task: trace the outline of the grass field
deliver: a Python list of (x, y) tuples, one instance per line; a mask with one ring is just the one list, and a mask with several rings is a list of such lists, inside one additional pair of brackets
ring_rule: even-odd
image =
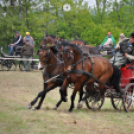
[[(26, 109), (26, 107), (29, 103), (37, 94), (43, 87), (42, 73), (37, 71), (31, 72), (22, 72), (18, 71), (14, 72), (13, 71), (7, 72), (0, 71), (0, 134), (134, 134), (134, 113), (126, 113), (123, 111), (118, 111), (114, 110), (111, 104), (109, 99), (106, 100), (101, 110), (97, 111), (93, 111), (86, 108), (86, 106), (79, 110), (75, 109), (72, 113), (68, 114), (67, 111), (70, 105), (70, 99), (71, 89), (70, 89), (67, 103), (63, 103), (56, 111), (50, 109), (55, 105), (59, 99), (59, 93), (58, 89), (49, 92), (46, 97), (41, 109), (37, 111)], [(77, 104), (77, 97), (76, 102)]]

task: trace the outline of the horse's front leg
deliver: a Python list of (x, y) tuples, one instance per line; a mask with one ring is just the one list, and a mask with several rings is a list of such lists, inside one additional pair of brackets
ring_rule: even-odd
[(36, 110), (40, 109), (41, 106), (46, 95), (46, 93), (55, 88), (57, 86), (54, 84), (49, 84), (51, 85), (47, 86), (47, 89), (44, 83), (44, 92), (43, 92), (40, 100), (38, 104), (39, 105), (32, 109)]
[(44, 89), (43, 92), (42, 90), (32, 102), (31, 100), (31, 103), (26, 107), (29, 109), (31, 109), (34, 104), (38, 101), (39, 97), (42, 97), (44, 93)]
[[(71, 96), (71, 103), (70, 107), (68, 111), (71, 112), (73, 110), (74, 106), (74, 102), (77, 91), (80, 91), (82, 86), (80, 85), (82, 84), (78, 83), (77, 84), (76, 83), (73, 91), (73, 94)], [(80, 101), (82, 98), (83, 97), (80, 97)], [(81, 91), (81, 95), (84, 95), (82, 93)]]
[(61, 100), (65, 102), (67, 102), (66, 95), (67, 97), (67, 91), (66, 90), (68, 86), (69, 85), (68, 80), (66, 77), (65, 79), (62, 86), (60, 90)]
[[(61, 104), (63, 102), (61, 97), (60, 100), (58, 102), (52, 109), (56, 110)], [(65, 96), (67, 96), (67, 88), (65, 88)], [(60, 91), (60, 90), (59, 89), (59, 91)]]
[(83, 95), (83, 87), (82, 87), (79, 92), (79, 101), (78, 102), (77, 109), (81, 109), (82, 107), (82, 105), (79, 105), (82, 99)]

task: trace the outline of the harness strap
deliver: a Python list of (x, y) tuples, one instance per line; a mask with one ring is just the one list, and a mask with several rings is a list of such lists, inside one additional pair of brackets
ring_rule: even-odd
[(94, 62), (93, 58), (89, 56), (89, 58), (91, 62), (91, 74), (93, 74), (94, 66), (95, 63)]
[(106, 88), (111, 89), (110, 87), (103, 83), (95, 77), (90, 73), (86, 71), (80, 70), (70, 70), (67, 72), (71, 74), (72, 73), (77, 74), (86, 75), (88, 77), (87, 81), (88, 81), (90, 77), (91, 78), (95, 79), (95, 81), (101, 84), (106, 87)]

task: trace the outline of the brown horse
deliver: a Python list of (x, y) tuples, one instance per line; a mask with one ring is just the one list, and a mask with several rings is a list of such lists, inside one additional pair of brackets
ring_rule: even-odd
[[(63, 48), (62, 47), (63, 52), (62, 57), (64, 61), (64, 70), (72, 70), (68, 72), (68, 77), (65, 78), (62, 86), (60, 90), (62, 99), (64, 101), (66, 101), (66, 97), (64, 95), (64, 91), (67, 87), (69, 83), (74, 83), (75, 87), (73, 91), (73, 93), (71, 97), (71, 105), (69, 109), (69, 112), (71, 112), (74, 107), (74, 102), (77, 91), (82, 91), (84, 85), (86, 82), (86, 88), (87, 94), (82, 100), (80, 103), (81, 105), (85, 99), (94, 93), (94, 82), (99, 82), (100, 96), (103, 96), (105, 92), (106, 88), (106, 83), (109, 79), (111, 76), (111, 81), (115, 81), (117, 83), (113, 83), (115, 88), (115, 89), (120, 90), (119, 86), (120, 76), (120, 71), (117, 67), (113, 67), (107, 59), (103, 57), (92, 57), (92, 59), (88, 57), (83, 57), (83, 54), (81, 50), (77, 45), (72, 44)], [(116, 72), (116, 73), (114, 72), (115, 70)], [(96, 101), (98, 101), (97, 99)]]
[[(32, 108), (36, 110), (40, 109), (41, 106), (46, 95), (46, 93), (50, 91), (51, 90), (55, 89), (57, 87), (61, 87), (63, 83), (64, 79), (64, 77), (61, 73), (64, 71), (64, 67), (63, 62), (62, 62), (54, 55), (57, 53), (54, 46), (42, 46), (41, 50), (38, 51), (39, 58), (40, 62), (39, 61), (38, 69), (43, 69), (44, 67), (43, 77), (44, 83), (44, 87), (43, 91), (39, 92), (39, 93), (36, 98), (32, 101), (31, 102), (27, 107), (29, 109), (31, 109), (33, 105), (37, 102), (39, 98), (41, 98), (39, 104), (34, 108)], [(62, 103), (62, 99), (60, 99), (58, 103), (57, 103), (53, 109), (57, 109), (60, 105)], [(83, 92), (81, 92), (80, 97), (79, 103), (82, 98)], [(65, 93), (67, 97), (67, 93), (65, 91)]]
[[(81, 46), (86, 45), (85, 41), (81, 39), (75, 39), (70, 41), (64, 40), (66, 39), (62, 39), (58, 37), (57, 37), (54, 35), (47, 35), (41, 40), (43, 41), (39, 44), (41, 48), (42, 45), (45, 45), (49, 43), (50, 44), (53, 46), (59, 44), (64, 44), (62, 43), (66, 42), (70, 44), (74, 44), (79, 45)], [(95, 47), (90, 45), (89, 45), (91, 47)]]
[[(62, 86), (64, 78), (62, 75), (54, 78), (54, 79), (51, 80), (47, 82), (47, 80), (51, 78), (52, 77), (59, 75), (63, 71), (64, 67), (60, 60), (56, 57), (54, 53), (56, 52), (54, 51), (53, 47), (45, 46), (43, 46), (41, 50), (38, 51), (39, 58), (40, 62), (39, 61), (38, 69), (43, 69), (45, 67), (43, 74), (44, 84), (44, 90), (40, 92), (37, 96), (37, 97), (26, 107), (30, 109), (38, 100), (41, 97), (40, 101), (37, 107), (33, 108), (36, 109), (40, 109), (40, 108), (45, 97), (47, 92), (49, 92), (51, 90), (56, 89), (54, 88)], [(60, 100), (56, 105), (54, 108), (55, 109), (57, 109), (60, 104), (61, 104), (62, 100), (60, 98)]]
[(52, 44), (52, 46), (53, 46), (57, 45), (55, 44), (57, 40), (57, 37), (53, 35), (45, 35), (47, 36), (43, 37), (42, 42), (38, 45), (41, 47), (44, 45), (49, 44), (47, 43)]

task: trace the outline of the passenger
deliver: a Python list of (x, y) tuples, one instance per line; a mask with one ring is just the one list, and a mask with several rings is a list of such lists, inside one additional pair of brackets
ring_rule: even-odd
[(120, 48), (119, 43), (120, 43), (125, 39), (127, 38), (125, 37), (124, 33), (121, 33), (120, 36), (119, 41), (116, 46), (115, 49), (115, 50), (119, 50)]
[[(120, 47), (119, 51), (115, 54), (116, 55), (109, 60), (111, 61), (109, 62), (114, 63), (114, 65), (118, 66), (120, 68), (123, 64), (127, 63), (127, 59), (132, 60), (130, 59), (134, 59), (132, 55), (134, 55), (134, 31), (132, 34), (131, 32), (130, 38), (123, 39), (119, 44), (119, 49)], [(131, 47), (130, 45), (131, 43)]]
[(26, 32), (26, 35), (23, 39), (24, 42), (26, 42), (27, 37), (30, 41), (30, 44), (33, 48), (35, 44), (34, 45), (34, 40), (32, 36), (30, 36), (30, 32)]
[(130, 40), (129, 41), (132, 46), (132, 50), (131, 54), (125, 53), (125, 57), (131, 61), (132, 60), (134, 60), (134, 32), (132, 32), (130, 36)]
[(111, 32), (108, 32), (108, 35), (101, 44), (101, 46), (100, 44), (97, 48), (99, 51), (104, 48), (107, 47), (107, 48), (112, 46), (115, 42), (115, 40), (112, 35)]
[[(26, 38), (25, 43), (25, 45), (23, 46), (21, 50), (21, 54), (23, 57), (24, 58), (28, 59), (32, 59), (33, 55), (33, 48), (30, 44), (30, 39), (28, 38)], [(30, 71), (31, 63), (33, 61), (24, 61), (25, 71)]]
[(8, 55), (12, 55), (13, 51), (19, 46), (22, 46), (23, 44), (23, 39), (19, 32), (20, 31), (16, 31), (16, 35), (13, 40), (12, 45), (11, 43), (8, 47), (8, 51), (9, 49)]

